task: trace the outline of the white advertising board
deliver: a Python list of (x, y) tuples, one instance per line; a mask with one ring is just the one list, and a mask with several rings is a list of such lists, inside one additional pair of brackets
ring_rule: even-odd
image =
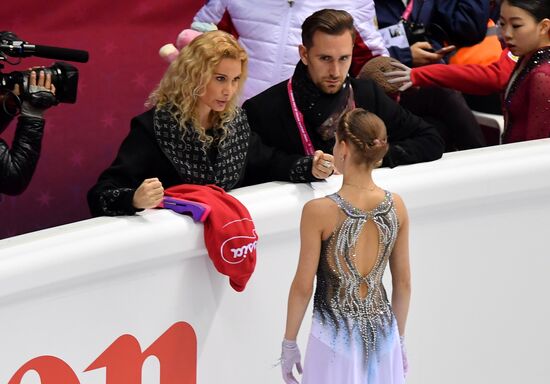
[[(231, 192), (249, 208), (259, 235), (256, 269), (244, 292), (236, 293), (214, 268), (204, 248), (202, 225), (171, 211), (150, 210), (132, 217), (96, 218), (0, 241), (0, 384), (153, 384), (281, 383), (279, 367), (275, 367), (283, 335), (288, 291), (296, 266), (299, 246), (298, 227), (302, 205), (309, 200), (337, 190), (342, 178), (334, 175), (327, 183), (303, 184), (270, 183)], [(407, 332), (410, 369), (408, 384), (506, 383), (549, 383), (550, 373), (546, 367), (550, 337), (546, 331), (550, 313), (547, 296), (550, 291), (550, 253), (547, 240), (550, 211), (550, 139), (449, 154), (435, 162), (374, 171), (378, 184), (403, 196), (410, 212), (413, 294)], [(308, 311), (298, 341), (304, 354), (310, 321)]]

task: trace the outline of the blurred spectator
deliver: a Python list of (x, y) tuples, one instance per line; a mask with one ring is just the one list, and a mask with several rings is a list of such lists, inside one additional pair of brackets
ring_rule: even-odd
[[(546, 0), (503, 0), (501, 8), (499, 25), (508, 48), (503, 52), (499, 61), (487, 66), (471, 64), (467, 65), (433, 65), (411, 69), (401, 64), (395, 64), (402, 70), (388, 73), (390, 81), (402, 83), (404, 88), (411, 85), (422, 86), (448, 86), (468, 93), (483, 94), (502, 92), (504, 103), (505, 128), (502, 139), (502, 143), (508, 143), (550, 137), (550, 3)], [(514, 67), (518, 56), (519, 60)]]
[[(499, 60), (501, 54), (505, 44), (501, 36), (499, 36), (499, 29), (497, 25), (499, 19), (500, 9), (500, 2), (495, 0), (490, 0), (489, 3), (490, 10), (486, 36), (480, 43), (472, 46), (459, 48), (457, 51), (450, 54), (449, 64), (477, 64), (488, 65)], [(497, 114), (502, 114), (502, 107), (499, 93), (494, 93), (489, 95), (480, 95), (464, 94), (465, 99), (468, 104), (473, 110), (486, 113)]]
[[(375, 2), (380, 31), (390, 55), (405, 64), (413, 67), (442, 62), (444, 58), (458, 47), (473, 45), (483, 40), (486, 34), (489, 15), (489, 3), (484, 0), (410, 0), (406, 4), (401, 0), (379, 0)], [(457, 91), (446, 89), (411, 89), (401, 95), (400, 103), (407, 109), (433, 123), (445, 140), (447, 151), (477, 148), (485, 145), (485, 140), (475, 117), (461, 94)]]

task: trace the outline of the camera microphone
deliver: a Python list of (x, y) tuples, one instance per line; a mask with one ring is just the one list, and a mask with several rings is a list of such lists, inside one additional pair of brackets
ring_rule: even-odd
[[(65, 48), (30, 44), (11, 32), (5, 31), (0, 31), (0, 69), (4, 67), (2, 61), (12, 64), (19, 64), (19, 61), (14, 63), (7, 60), (7, 56), (18, 57), (23, 57), (36, 56), (46, 58), (80, 62), (84, 63), (88, 61), (89, 56), (87, 51)], [(63, 103), (72, 103), (76, 102), (78, 78), (79, 76), (78, 69), (68, 63), (59, 61), (48, 67), (36, 67), (34, 70), (38, 68), (46, 75), (51, 75), (51, 81), (55, 88), (55, 101)], [(29, 80), (32, 69), (24, 71), (15, 71), (5, 74), (0, 71), (0, 95), (4, 92), (13, 90), (16, 85), (19, 85), (20, 95), (24, 98), (32, 97)]]
[(17, 40), (11, 40), (16, 36), (8, 32), (0, 32), (0, 52), (13, 57), (23, 57), (34, 56), (58, 60), (63, 60), (74, 61), (84, 63), (88, 61), (89, 55), (87, 51), (49, 46), (29, 44), (25, 41)]
[(38, 57), (59, 60), (64, 60), (73, 61), (77, 62), (84, 63), (88, 62), (89, 56), (87, 51), (72, 49), (40, 45), (23, 44), (22, 48), (22, 52), (27, 53)]

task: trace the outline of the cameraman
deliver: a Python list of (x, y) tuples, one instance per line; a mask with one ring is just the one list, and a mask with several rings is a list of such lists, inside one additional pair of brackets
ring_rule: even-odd
[[(11, 149), (4, 140), (0, 139), (0, 194), (17, 195), (23, 192), (29, 184), (36, 167), (40, 154), (41, 144), (45, 122), (42, 114), (51, 104), (51, 100), (55, 94), (55, 88), (52, 83), (50, 74), (45, 75), (43, 71), (39, 71), (38, 77), (34, 69), (29, 76), (28, 94), (24, 96), (21, 105), (21, 113), (19, 117)], [(0, 134), (5, 130), (17, 112), (17, 108), (9, 107), (8, 98), (11, 94), (17, 100), (21, 92), (18, 83), (12, 92), (0, 97)]]

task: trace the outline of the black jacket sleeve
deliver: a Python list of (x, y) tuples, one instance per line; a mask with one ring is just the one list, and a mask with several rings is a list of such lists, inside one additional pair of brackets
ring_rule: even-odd
[(435, 160), (442, 156), (444, 149), (444, 142), (434, 126), (403, 108), (389, 97), (371, 80), (354, 80), (355, 97), (357, 106), (365, 108), (375, 113), (385, 122), (390, 146), (388, 152), (383, 161), (383, 166), (394, 167), (400, 165), (417, 163)]
[(20, 116), (17, 125), (14, 139), (11, 150), (5, 141), (0, 139), (0, 193), (11, 195), (16, 195), (21, 193), (26, 189), (29, 184), (36, 167), (40, 154), (45, 120), (40, 118)]
[(390, 55), (392, 57), (396, 59), (402, 63), (410, 67), (414, 66), (413, 65), (412, 60), (412, 53), (410, 47), (400, 48), (402, 47), (392, 46), (388, 46), (390, 47), (385, 47), (387, 48)]
[(156, 142), (152, 132), (152, 111), (132, 119), (130, 132), (123, 142), (113, 163), (99, 177), (97, 182), (88, 193), (88, 202), (91, 214), (97, 216), (134, 215), (138, 210), (134, 208), (132, 203), (134, 192), (146, 178), (158, 177), (163, 182), (163, 170), (169, 170), (173, 168), (166, 157), (162, 155), (161, 151)]
[(272, 121), (267, 124), (270, 114), (263, 114), (263, 108), (257, 105), (251, 99), (244, 103), (243, 108), (246, 112), (251, 132), (247, 166), (245, 174), (244, 185), (250, 185), (273, 181), (281, 181), (302, 182), (319, 181), (312, 174), (311, 170), (312, 164), (312, 157), (294, 153), (289, 153), (278, 147), (268, 145), (263, 142), (261, 135), (257, 132), (263, 130), (275, 129), (272, 125)]

